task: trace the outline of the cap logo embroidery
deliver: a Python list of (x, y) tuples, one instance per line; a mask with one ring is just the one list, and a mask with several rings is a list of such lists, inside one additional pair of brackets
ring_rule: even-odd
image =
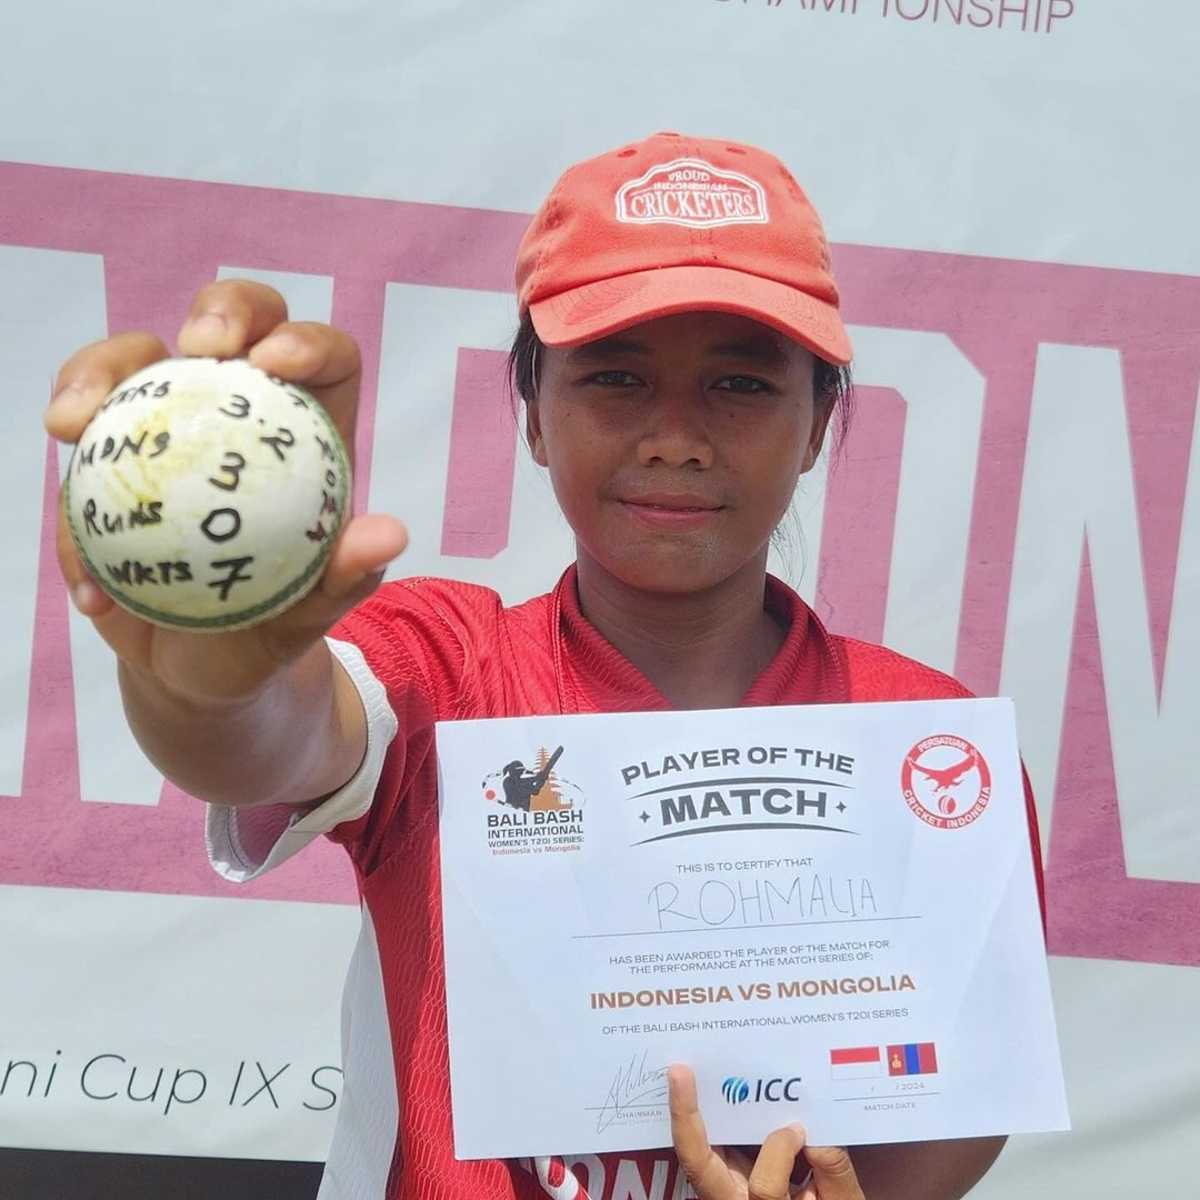
[(616, 193), (616, 217), (621, 223), (638, 224), (663, 223), (699, 228), (739, 224), (765, 223), (769, 220), (764, 189), (756, 180), (738, 173), (719, 169), (700, 159), (684, 158), (655, 166), (638, 178), (625, 183)]

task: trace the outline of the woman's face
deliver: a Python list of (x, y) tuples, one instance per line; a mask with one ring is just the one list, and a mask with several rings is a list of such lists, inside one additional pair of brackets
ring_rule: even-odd
[(701, 312), (660, 318), (576, 348), (546, 348), (540, 370), (538, 397), (528, 409), (528, 435), (535, 460), (548, 468), (559, 503), (576, 535), (579, 552), (629, 586), (648, 591), (683, 593), (714, 587), (744, 568), (763, 569), (769, 537), (786, 511), (800, 475), (811, 467), (819, 452), (829, 413), (814, 411), (812, 354), (786, 337), (750, 319), (728, 314)]

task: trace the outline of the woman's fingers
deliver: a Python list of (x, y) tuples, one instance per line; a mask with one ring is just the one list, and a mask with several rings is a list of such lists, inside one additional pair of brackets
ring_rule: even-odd
[(352, 457), (361, 360), (356, 342), (347, 334), (322, 323), (289, 321), (284, 296), (267, 285), (244, 279), (220, 280), (201, 289), (178, 336), (178, 347), (185, 356), (246, 357), (252, 364), (281, 379), (301, 384), (314, 393), (330, 414)]
[(675, 1151), (693, 1189), (702, 1200), (738, 1200), (738, 1191), (736, 1183), (727, 1165), (710, 1147), (699, 1107), (694, 1075), (688, 1067), (673, 1064), (668, 1071), (671, 1126)]
[(278, 325), (261, 341), (251, 347), (247, 356), (250, 362), (270, 374), (302, 385), (314, 395), (324, 407), (341, 435), (351, 462), (354, 458), (354, 440), (357, 404), (361, 377), (361, 356), (356, 342), (349, 334), (330, 326), (313, 322), (292, 322)]
[[(327, 409), (353, 458), (355, 421), (362, 361), (355, 340), (344, 332), (316, 322), (289, 322), (286, 302), (280, 293), (265, 284), (239, 278), (210, 283), (198, 292), (177, 338), (179, 351), (186, 356), (245, 357), (271, 375), (308, 387)], [(148, 332), (129, 332), (87, 346), (68, 359), (59, 372), (53, 398), (44, 418), (47, 430), (60, 441), (75, 442), (105, 398), (121, 380), (170, 355), (163, 342)]]
[(788, 1200), (792, 1194), (791, 1181), (797, 1157), (804, 1147), (806, 1136), (803, 1126), (794, 1124), (773, 1131), (763, 1142), (749, 1176), (748, 1185), (749, 1200)]
[(194, 298), (188, 315), (177, 337), (178, 349), (187, 356), (238, 357), (288, 318), (286, 302), (280, 293), (267, 285), (244, 279), (219, 280), (201, 288)]
[[(170, 355), (160, 338), (143, 330), (117, 334), (76, 351), (63, 365), (56, 380), (53, 398), (43, 420), (49, 433), (60, 441), (75, 442), (110, 391), (122, 380)], [(287, 318), (286, 304), (277, 290), (248, 280), (226, 280), (208, 285), (197, 293), (188, 317), (177, 338), (182, 354), (235, 357)]]
[(316, 322), (289, 321), (286, 303), (281, 294), (267, 285), (244, 279), (220, 280), (201, 289), (177, 338), (180, 351), (186, 355), (247, 358), (252, 364), (277, 377), (307, 387), (327, 409), (353, 457), (354, 428), (361, 369), (361, 357), (354, 339), (344, 332)]
[(94, 618), (108, 612), (113, 605), (111, 598), (100, 588), (86, 568), (78, 554), (70, 531), (65, 508), (65, 499), (60, 492), (57, 516), (56, 547), (60, 568), (74, 604), (83, 615)]
[[(671, 1123), (674, 1147), (681, 1165), (700, 1200), (834, 1200), (865, 1200), (852, 1163), (845, 1148), (806, 1146), (806, 1130), (797, 1123), (772, 1132), (763, 1143), (748, 1174), (741, 1159), (735, 1163), (736, 1176), (721, 1154), (711, 1148), (700, 1111), (694, 1074), (686, 1066), (674, 1065), (668, 1071)], [(791, 1182), (801, 1154), (812, 1171), (802, 1190)]]
[(864, 1196), (847, 1149), (836, 1147), (809, 1147), (804, 1147), (804, 1155), (812, 1171), (811, 1181), (805, 1193), (805, 1200), (811, 1196), (814, 1200), (864, 1200)]
[(84, 347), (68, 358), (59, 371), (54, 387), (54, 395), (44, 415), (44, 423), (48, 432), (59, 441), (75, 442), (115, 385), (132, 374), (168, 356), (168, 351), (159, 338), (147, 332), (128, 332)]

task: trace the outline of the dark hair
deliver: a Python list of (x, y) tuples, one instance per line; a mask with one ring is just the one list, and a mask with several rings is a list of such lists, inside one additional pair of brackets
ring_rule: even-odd
[[(833, 445), (840, 448), (848, 428), (853, 406), (853, 384), (849, 367), (838, 366), (814, 355), (813, 391), (815, 404), (832, 409)], [(508, 373), (511, 393), (528, 403), (536, 396), (544, 347), (527, 311), (522, 317), (509, 354)]]

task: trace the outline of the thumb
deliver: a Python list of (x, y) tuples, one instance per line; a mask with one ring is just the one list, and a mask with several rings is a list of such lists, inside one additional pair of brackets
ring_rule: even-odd
[(344, 611), (377, 587), (388, 565), (403, 552), (408, 543), (408, 533), (404, 525), (391, 516), (369, 514), (352, 519), (342, 533), (330, 556), (321, 580), (314, 590), (315, 598), (324, 599), (326, 606), (337, 605)]
[(353, 519), (345, 526), (331, 552), (320, 581), (304, 599), (271, 622), (268, 635), (277, 657), (288, 658), (321, 636), (347, 612), (374, 592), (381, 582), (388, 565), (404, 551), (408, 541), (407, 530), (401, 522), (387, 515), (364, 515)]

